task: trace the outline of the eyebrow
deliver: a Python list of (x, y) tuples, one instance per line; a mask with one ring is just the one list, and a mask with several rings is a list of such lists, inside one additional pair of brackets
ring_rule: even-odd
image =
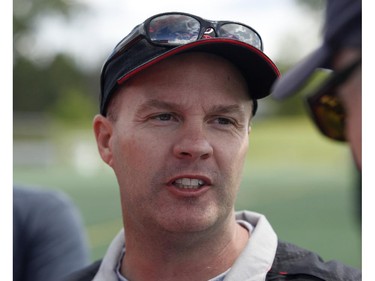
[(210, 112), (217, 113), (215, 114), (222, 113), (220, 114), (237, 113), (244, 113), (243, 106), (241, 106), (237, 104), (232, 104), (234, 105), (214, 105), (211, 109), (210, 107)]

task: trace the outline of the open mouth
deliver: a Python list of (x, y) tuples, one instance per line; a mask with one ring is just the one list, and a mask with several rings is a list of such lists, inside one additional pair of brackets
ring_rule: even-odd
[(172, 185), (180, 189), (189, 190), (196, 190), (200, 188), (205, 185), (206, 185), (205, 181), (201, 180), (203, 179), (187, 178), (179, 178), (172, 182)]

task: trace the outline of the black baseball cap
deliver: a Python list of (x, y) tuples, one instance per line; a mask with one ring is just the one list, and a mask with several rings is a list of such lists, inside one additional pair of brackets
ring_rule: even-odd
[(276, 81), (272, 88), (272, 97), (278, 99), (282, 99), (290, 96), (297, 92), (310, 77), (317, 68), (324, 68), (331, 69), (332, 59), (339, 49), (348, 47), (357, 48), (361, 48), (362, 44), (362, 5), (361, 0), (327, 0), (326, 12), (323, 42), (321, 46), (306, 58)]
[[(153, 44), (146, 36), (139, 36), (133, 40), (134, 34), (134, 30), (139, 29), (139, 25), (134, 28), (132, 32), (119, 42), (112, 53), (106, 61), (102, 69), (101, 76), (101, 86), (100, 113), (106, 117), (108, 103), (115, 92), (129, 79), (138, 73), (155, 64), (172, 56), (188, 52), (205, 52), (217, 55), (227, 59), (237, 66), (243, 75), (248, 85), (251, 97), (254, 101), (254, 106), (253, 113), (255, 114), (257, 105), (256, 100), (267, 96), (271, 93), (271, 88), (275, 80), (279, 77), (280, 73), (277, 67), (268, 56), (264, 54), (262, 50), (249, 44), (236, 39), (220, 37), (213, 37), (201, 39), (185, 44), (174, 46)], [(124, 41), (128, 43), (120, 48), (127, 51), (118, 52), (118, 46)]]

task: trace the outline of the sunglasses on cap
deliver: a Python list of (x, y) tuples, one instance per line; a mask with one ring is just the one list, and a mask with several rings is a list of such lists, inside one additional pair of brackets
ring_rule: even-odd
[(132, 46), (132, 42), (136, 43), (142, 38), (146, 38), (152, 44), (160, 46), (177, 46), (187, 44), (201, 39), (217, 37), (238, 40), (246, 43), (262, 51), (263, 47), (262, 41), (260, 35), (252, 28), (244, 24), (230, 21), (208, 21), (197, 16), (185, 13), (164, 13), (153, 16), (149, 18), (141, 24), (135, 27), (132, 32), (117, 45), (108, 60), (115, 58)]
[(350, 77), (351, 74), (361, 65), (362, 59), (360, 58), (342, 70), (334, 73), (320, 86), (310, 95), (305, 98), (312, 118), (315, 124), (324, 135), (336, 141), (346, 141), (345, 131), (346, 113), (341, 101), (337, 94), (337, 87)]

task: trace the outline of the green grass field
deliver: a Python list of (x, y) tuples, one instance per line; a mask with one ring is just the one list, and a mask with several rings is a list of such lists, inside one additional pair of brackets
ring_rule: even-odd
[[(351, 154), (345, 145), (332, 142), (319, 135), (307, 119), (281, 119), (279, 120), (255, 120), (250, 137), (250, 149), (244, 171), (243, 181), (235, 209), (248, 209), (265, 214), (271, 222), (280, 239), (285, 240), (317, 252), (326, 260), (336, 259), (355, 267), (361, 267), (361, 235), (358, 217), (358, 185), (354, 168), (351, 163)], [(82, 214), (91, 248), (93, 260), (102, 257), (108, 245), (122, 225), (117, 183), (111, 170), (103, 165), (85, 170), (80, 170), (65, 162), (47, 167), (14, 167), (14, 184), (38, 185), (47, 188), (60, 189), (67, 193), (78, 206)], [(88, 147), (95, 147), (93, 135), (89, 132), (83, 136), (74, 134), (73, 141), (62, 141), (58, 135), (60, 145), (70, 143), (69, 147), (75, 147), (75, 139), (80, 142), (84, 139), (88, 142)], [(89, 162), (100, 157), (94, 149), (88, 152), (90, 157), (80, 160)], [(63, 155), (67, 147), (62, 147)], [(64, 157), (69, 158), (69, 152)]]

